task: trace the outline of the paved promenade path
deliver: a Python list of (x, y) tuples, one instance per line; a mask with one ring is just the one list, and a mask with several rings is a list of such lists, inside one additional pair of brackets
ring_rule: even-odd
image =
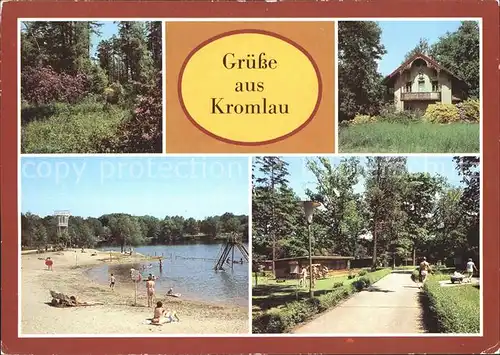
[(356, 333), (360, 334), (375, 333), (423, 333), (421, 322), (422, 311), (419, 301), (419, 290), (417, 284), (413, 283), (408, 273), (391, 273), (366, 290), (355, 294), (348, 300), (340, 304), (333, 309), (322, 314), (317, 318), (295, 329), (292, 333), (327, 334)]

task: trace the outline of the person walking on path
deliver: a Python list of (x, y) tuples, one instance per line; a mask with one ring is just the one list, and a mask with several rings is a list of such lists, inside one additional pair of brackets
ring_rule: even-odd
[(427, 261), (425, 256), (419, 266), (419, 280), (421, 284), (418, 288), (422, 288), (424, 285), (427, 278), (428, 274), (430, 270), (430, 265)]
[(472, 258), (469, 258), (467, 263), (466, 266), (467, 278), (467, 282), (471, 282), (473, 275), (475, 269), (478, 273), (478, 270), (475, 264), (472, 260)]

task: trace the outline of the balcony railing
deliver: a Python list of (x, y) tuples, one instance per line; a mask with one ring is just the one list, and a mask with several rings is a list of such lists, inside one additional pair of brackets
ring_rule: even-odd
[(410, 92), (408, 93), (402, 93), (401, 96), (401, 100), (404, 101), (439, 101), (441, 100), (441, 93), (439, 92)]

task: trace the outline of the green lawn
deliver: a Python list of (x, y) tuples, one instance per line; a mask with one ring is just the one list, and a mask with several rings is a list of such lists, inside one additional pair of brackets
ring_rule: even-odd
[[(289, 302), (307, 298), (309, 297), (309, 283), (302, 287), (298, 286), (298, 280), (287, 280), (284, 282), (277, 283), (275, 279), (263, 277), (259, 277), (258, 285), (253, 287), (252, 295), (253, 311), (257, 312), (284, 305)], [(343, 283), (343, 285), (348, 285), (357, 279), (355, 278), (349, 280), (347, 274), (317, 280), (314, 289), (316, 297), (331, 291), (336, 283)]]
[(372, 123), (339, 127), (339, 152), (344, 153), (460, 153), (479, 153), (479, 124), (459, 123), (444, 125), (421, 122), (408, 124), (400, 123), (378, 122)]
[(60, 104), (55, 104), (42, 107), (26, 107), (22, 109), (22, 132), (21, 147), (23, 153), (101, 153), (100, 143), (104, 140), (114, 137), (120, 123), (131, 115), (131, 111), (117, 107), (104, 108), (103, 103), (89, 102), (84, 102), (76, 105)]

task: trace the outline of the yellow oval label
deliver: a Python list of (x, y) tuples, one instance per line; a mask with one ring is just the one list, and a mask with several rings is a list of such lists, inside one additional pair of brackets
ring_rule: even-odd
[(313, 118), (319, 106), (321, 94), (321, 78), (318, 68), (310, 54), (296, 43), (279, 35), (265, 31), (255, 30), (245, 30), (222, 34), (203, 43), (192, 51), (184, 63), (179, 78), (179, 94), (181, 105), (188, 118), (201, 130), (214, 138), (231, 143), (245, 145), (257, 145), (275, 142), (295, 134), (307, 125)]

